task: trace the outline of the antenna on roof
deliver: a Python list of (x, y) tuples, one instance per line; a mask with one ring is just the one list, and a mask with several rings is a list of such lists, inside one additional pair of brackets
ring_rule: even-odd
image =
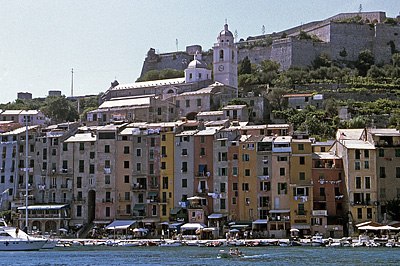
[(263, 25), (262, 28), (262, 35), (265, 35), (265, 25)]
[(74, 72), (72, 67), (71, 72), (71, 76), (72, 74), (71, 79), (71, 97), (73, 97), (73, 83), (74, 79), (73, 81), (73, 76)]
[(359, 13), (363, 12), (362, 11), (362, 4), (360, 4), (359, 7)]
[(227, 19), (225, 19), (225, 24), (227, 24)]

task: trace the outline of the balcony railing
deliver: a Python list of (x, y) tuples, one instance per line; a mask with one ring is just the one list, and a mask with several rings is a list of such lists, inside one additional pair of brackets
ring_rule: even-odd
[(313, 210), (312, 213), (313, 216), (327, 216), (327, 210)]

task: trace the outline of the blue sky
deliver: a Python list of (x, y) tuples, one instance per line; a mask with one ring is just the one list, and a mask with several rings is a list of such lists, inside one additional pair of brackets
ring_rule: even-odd
[(291, 0), (247, 0), (214, 1), (170, 0), (133, 0), (127, 1), (79, 0), (20, 0), (16, 1), (0, 0), (0, 104), (16, 100), (17, 92), (31, 92), (34, 97), (46, 97), (49, 90), (60, 90), (66, 97), (71, 95), (71, 69), (74, 68), (74, 95), (96, 94), (106, 91), (115, 78), (121, 83), (132, 83), (139, 77), (144, 59), (150, 47), (161, 53), (176, 51), (176, 39), (178, 39), (178, 50), (184, 50), (187, 45), (200, 44), (205, 51), (211, 48), (226, 19), (232, 32), (237, 30), (239, 39), (261, 34), (263, 24), (267, 33), (276, 32), (305, 23), (326, 18), (343, 12), (357, 12), (361, 3), (364, 11), (384, 11), (388, 17), (396, 17), (400, 11), (399, 0), (363, 1), (341, 0), (336, 1), (316, 0), (295, 1)]

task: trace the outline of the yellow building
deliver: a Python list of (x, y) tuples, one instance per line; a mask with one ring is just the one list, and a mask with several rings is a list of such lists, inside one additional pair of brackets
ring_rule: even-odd
[(238, 206), (239, 204), (239, 220), (254, 220), (257, 216), (257, 157), (256, 142), (252, 141), (250, 136), (245, 135), (241, 138), (238, 157), (239, 161), (238, 177), (239, 181)]
[(160, 133), (161, 140), (160, 159), (160, 196), (160, 215), (161, 222), (168, 222), (170, 217), (170, 212), (174, 207), (174, 167), (175, 163), (174, 156), (174, 150), (175, 144), (173, 127), (166, 127), (164, 131)]
[(292, 139), (291, 146), (292, 150), (292, 154), (290, 162), (290, 187), (289, 191), (290, 195), (290, 213), (291, 227), (294, 228), (299, 229), (301, 234), (311, 234), (310, 228), (311, 230), (310, 224), (313, 207), (312, 182), (312, 154), (311, 141), (308, 139)]

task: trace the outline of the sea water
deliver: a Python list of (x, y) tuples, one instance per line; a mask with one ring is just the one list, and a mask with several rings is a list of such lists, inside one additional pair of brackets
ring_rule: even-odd
[(222, 250), (228, 253), (229, 247), (200, 247), (192, 246), (170, 247), (119, 247), (97, 246), (77, 246), (73, 247), (57, 247), (51, 250), (9, 252), (0, 250), (0, 265), (122, 265), (228, 265), (332, 265), (400, 265), (400, 248), (389, 248), (383, 247), (371, 248), (361, 247), (357, 248), (307, 247), (281, 247), (277, 246), (255, 247), (238, 247), (245, 255), (241, 258), (217, 258), (218, 253)]

